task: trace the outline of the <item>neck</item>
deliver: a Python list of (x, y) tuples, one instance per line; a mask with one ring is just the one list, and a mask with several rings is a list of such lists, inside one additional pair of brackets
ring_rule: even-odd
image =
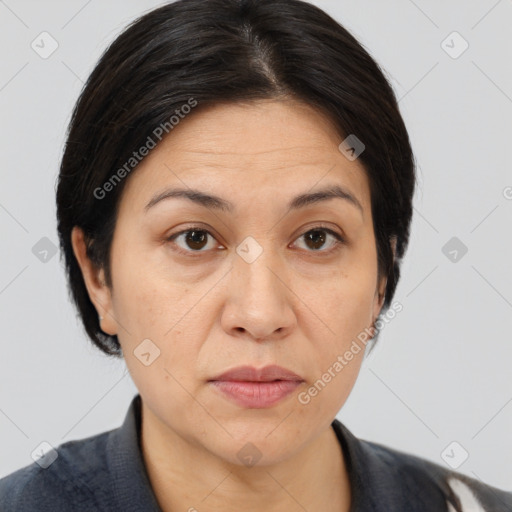
[(341, 447), (332, 426), (323, 432), (299, 452), (287, 459), (272, 465), (249, 467), (233, 464), (186, 440), (156, 418), (143, 402), (142, 411), (141, 443), (144, 461), (153, 491), (163, 512), (222, 510), (226, 512), (244, 511), (253, 512), (264, 510), (270, 512), (316, 510), (350, 512), (350, 483)]

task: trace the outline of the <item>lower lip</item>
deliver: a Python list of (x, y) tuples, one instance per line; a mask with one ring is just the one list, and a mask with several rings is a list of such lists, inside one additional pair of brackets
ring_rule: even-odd
[(302, 381), (285, 381), (259, 382), (237, 381), (212, 381), (210, 382), (226, 396), (242, 407), (253, 408), (267, 408), (272, 406), (279, 402), (294, 391), (297, 387), (301, 385)]

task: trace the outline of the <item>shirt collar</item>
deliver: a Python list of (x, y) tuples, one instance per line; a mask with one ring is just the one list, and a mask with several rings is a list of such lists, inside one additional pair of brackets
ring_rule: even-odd
[(381, 444), (360, 439), (354, 436), (344, 424), (335, 418), (332, 425), (337, 435), (344, 454), (351, 484), (352, 500), (350, 512), (388, 512), (392, 510), (406, 510), (410, 512), (423, 512), (432, 510), (447, 511), (445, 497), (449, 492), (443, 477), (443, 468), (417, 456), (396, 450)]
[[(399, 453), (388, 449), (383, 446), (356, 438), (345, 425), (335, 418), (331, 425), (335, 432), (343, 453), (351, 487), (351, 512), (387, 512), (391, 510), (408, 510), (412, 512), (427, 509), (415, 507), (411, 502), (411, 498), (427, 504), (418, 495), (418, 488), (427, 501), (437, 494), (439, 510), (444, 510), (444, 501), (435, 489), (432, 481), (419, 482), (417, 489), (411, 488), (411, 470), (400, 468)], [(152, 512), (162, 512), (152, 489), (143, 459), (141, 445), (141, 397), (138, 393), (132, 400), (122, 425), (110, 433), (106, 448), (113, 495), (114, 500), (119, 509), (128, 512), (137, 512), (141, 510)]]
[(128, 512), (138, 512), (142, 510), (150, 512), (162, 512), (151, 486), (142, 455), (141, 440), (141, 397), (138, 393), (132, 400), (122, 425), (117, 429), (111, 432), (107, 446), (107, 453), (109, 469), (112, 479), (112, 493), (118, 509)]

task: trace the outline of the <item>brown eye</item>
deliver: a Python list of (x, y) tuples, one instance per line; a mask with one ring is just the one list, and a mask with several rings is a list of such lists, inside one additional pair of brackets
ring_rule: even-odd
[(206, 245), (207, 241), (208, 235), (206, 231), (197, 231), (193, 230), (187, 232), (184, 240), (187, 246), (195, 250), (200, 250)]
[(311, 248), (316, 250), (321, 248), (324, 245), (327, 238), (325, 231), (319, 230), (313, 230), (308, 232), (305, 236), (306, 245)]
[[(326, 228), (319, 227), (307, 231), (300, 236), (299, 239), (303, 238), (306, 246), (309, 252), (317, 252), (326, 253), (337, 248), (337, 247), (345, 241), (338, 233)], [(327, 244), (330, 248), (324, 250), (320, 250)], [(331, 238), (331, 244), (328, 243), (329, 238)]]
[[(204, 252), (208, 249), (204, 249), (208, 244), (208, 237), (214, 238), (207, 230), (192, 228), (172, 235), (167, 239), (177, 245), (180, 252)], [(182, 243), (178, 243), (174, 240), (178, 240)]]
[[(208, 250), (214, 248), (215, 244), (208, 247), (209, 237), (214, 241), (215, 239), (212, 234), (208, 231), (199, 227), (193, 227), (176, 233), (167, 238), (168, 241), (173, 243), (176, 247), (175, 251), (192, 256), (198, 255), (202, 252), (208, 252)], [(322, 227), (317, 227), (304, 232), (297, 240), (304, 239), (306, 252), (316, 252), (320, 254), (328, 254), (335, 250), (345, 242), (344, 238), (333, 230)], [(328, 249), (323, 249), (326, 245)]]

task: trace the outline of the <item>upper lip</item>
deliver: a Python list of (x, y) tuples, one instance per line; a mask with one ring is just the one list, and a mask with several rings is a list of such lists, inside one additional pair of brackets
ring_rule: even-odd
[(304, 381), (301, 377), (292, 371), (277, 365), (269, 365), (259, 369), (246, 365), (233, 368), (209, 380), (238, 381), (267, 382), (276, 380), (299, 381)]

